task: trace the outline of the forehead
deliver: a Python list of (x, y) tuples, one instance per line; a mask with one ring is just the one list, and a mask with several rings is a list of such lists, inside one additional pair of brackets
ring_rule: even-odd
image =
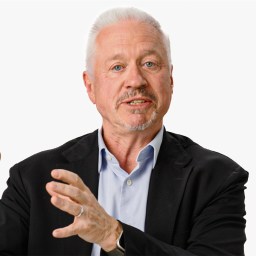
[(99, 33), (96, 39), (96, 52), (98, 51), (102, 53), (107, 54), (107, 53), (111, 54), (121, 49), (124, 51), (133, 50), (140, 48), (145, 48), (142, 50), (151, 51), (152, 49), (156, 50), (163, 51), (163, 40), (162, 36), (158, 30), (152, 26), (148, 24), (137, 21), (123, 21), (116, 24), (110, 25), (102, 29)]

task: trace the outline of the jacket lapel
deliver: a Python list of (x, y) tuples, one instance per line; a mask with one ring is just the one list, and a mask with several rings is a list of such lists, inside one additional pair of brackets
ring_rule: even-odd
[[(72, 146), (66, 150), (61, 154), (65, 157), (65, 161), (56, 165), (56, 168), (60, 168), (68, 170), (78, 174), (83, 181), (89, 188), (96, 198), (98, 197), (98, 184), (99, 180), (98, 169), (98, 131), (96, 131), (83, 137), (79, 140)], [(76, 236), (70, 238), (68, 242), (63, 242), (63, 248), (67, 248), (71, 246), (74, 248), (73, 255), (91, 255), (92, 244), (84, 241)], [(69, 225), (73, 221), (73, 217), (66, 214), (60, 220), (62, 227), (63, 223)]]
[(83, 181), (89, 188), (97, 199), (98, 193), (98, 184), (99, 180), (98, 167), (98, 129), (92, 133), (87, 135), (80, 140), (73, 146), (67, 150), (63, 152), (63, 156), (69, 161), (68, 165), (73, 169), (69, 170), (77, 173), (81, 177)]
[(172, 241), (174, 226), (180, 204), (186, 184), (188, 178), (192, 167), (189, 165), (191, 158), (187, 154), (179, 141), (172, 135), (164, 131), (164, 135), (157, 162), (155, 167), (152, 171), (149, 187), (145, 225), (145, 232), (167, 243), (171, 243)]

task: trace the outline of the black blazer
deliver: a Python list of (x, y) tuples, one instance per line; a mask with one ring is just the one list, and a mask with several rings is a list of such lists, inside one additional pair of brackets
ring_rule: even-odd
[[(240, 166), (230, 159), (218, 153), (203, 148), (186, 137), (171, 133), (165, 132), (156, 165), (152, 172), (149, 186), (145, 227), (145, 233), (133, 227), (123, 224), (126, 255), (131, 256), (135, 255), (210, 256), (244, 255), (243, 250), (243, 245), (245, 241), (245, 221), (243, 217), (245, 213), (244, 200), (244, 186), (249, 175)], [(56, 239), (51, 234), (55, 228), (66, 226), (73, 221), (73, 217), (59, 210), (51, 205), (49, 196), (45, 189), (45, 184), (51, 180), (50, 171), (55, 168), (63, 168), (77, 173), (96, 196), (98, 191), (98, 150), (97, 131), (73, 140), (55, 149), (39, 153), (15, 165), (10, 171), (10, 176), (7, 189), (3, 194), (0, 204), (0, 255), (77, 255), (85, 256), (91, 253), (92, 245), (82, 240), (77, 236), (64, 239)]]

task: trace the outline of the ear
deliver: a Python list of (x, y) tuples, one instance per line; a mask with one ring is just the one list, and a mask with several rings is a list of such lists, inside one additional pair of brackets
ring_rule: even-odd
[(90, 78), (88, 72), (84, 71), (83, 74), (83, 79), (85, 86), (87, 90), (87, 93), (89, 97), (93, 104), (95, 104), (96, 103), (95, 98), (95, 93), (94, 86), (91, 79)]
[(172, 72), (173, 74), (173, 65), (171, 65), (170, 70), (170, 85), (172, 89), (172, 93), (173, 92), (174, 82)]

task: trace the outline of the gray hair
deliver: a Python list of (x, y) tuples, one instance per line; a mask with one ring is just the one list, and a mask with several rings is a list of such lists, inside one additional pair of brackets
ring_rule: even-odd
[(96, 20), (92, 27), (88, 38), (86, 54), (86, 67), (88, 72), (92, 74), (92, 57), (95, 51), (96, 39), (101, 30), (106, 27), (117, 23), (121, 21), (129, 20), (133, 20), (146, 23), (152, 26), (161, 34), (164, 46), (165, 47), (170, 67), (171, 67), (171, 54), (169, 37), (165, 34), (157, 20), (147, 13), (136, 8), (130, 7), (128, 8), (116, 8), (108, 10), (101, 14)]

